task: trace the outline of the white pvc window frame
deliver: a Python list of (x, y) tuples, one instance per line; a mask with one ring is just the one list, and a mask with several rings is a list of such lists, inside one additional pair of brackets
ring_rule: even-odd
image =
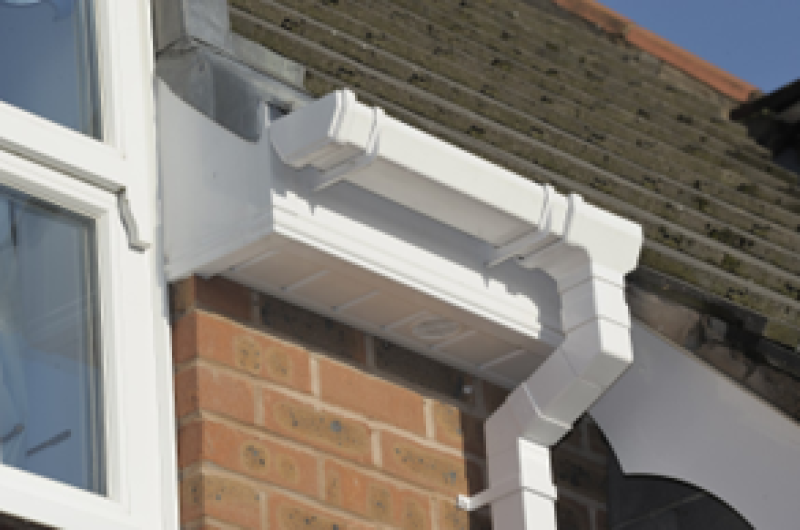
[(94, 8), (103, 137), (100, 141), (0, 101), (0, 184), (93, 220), (95, 224), (103, 385), (103, 411), (107, 494), (99, 495), (20, 470), (0, 465), (0, 513), (61, 529), (100, 530), (177, 530), (177, 486), (171, 362), (166, 295), (160, 248), (133, 250), (121, 217), (120, 196), (123, 192), (129, 202), (141, 239), (156, 242), (156, 198), (155, 125), (153, 97), (153, 59), (149, 0), (94, 0)]
[(79, 179), (115, 193), (125, 190), (131, 194), (138, 223), (145, 223), (150, 214), (146, 205), (149, 199), (140, 192), (137, 179), (141, 178), (142, 162), (147, 162), (147, 146), (142, 144), (143, 137), (152, 138), (152, 133), (146, 134), (153, 124), (152, 109), (143, 108), (142, 94), (152, 94), (152, 82), (149, 74), (145, 80), (143, 73), (152, 70), (152, 54), (143, 53), (151, 50), (148, 0), (94, 0), (93, 7), (96, 53), (102, 128), (102, 139), (98, 140), (1, 101), (0, 106), (0, 148), (19, 153), (32, 160), (64, 171)]
[(30, 520), (44, 522), (62, 528), (72, 521), (84, 528), (133, 528), (124, 521), (126, 512), (130, 512), (128, 488), (129, 484), (127, 466), (130, 459), (125, 453), (123, 426), (126, 383), (123, 378), (121, 353), (125, 351), (120, 339), (121, 312), (119, 307), (121, 295), (118, 276), (112, 272), (123, 268), (124, 241), (120, 236), (114, 195), (12, 154), (0, 152), (0, 182), (4, 185), (65, 209), (94, 222), (96, 238), (100, 326), (100, 349), (102, 360), (104, 426), (107, 496), (91, 493), (14, 468), (0, 465), (0, 512)]

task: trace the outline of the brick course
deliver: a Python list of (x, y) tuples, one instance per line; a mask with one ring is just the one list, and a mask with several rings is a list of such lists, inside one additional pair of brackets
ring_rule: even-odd
[(418, 394), (392, 383), (367, 375), (362, 372), (323, 358), (319, 363), (320, 391), (323, 401), (338, 405), (368, 417), (377, 419), (421, 436), (425, 434), (424, 406), (422, 397)]
[(264, 333), (260, 333), (225, 318), (198, 310), (194, 310), (176, 323), (173, 328), (175, 362), (179, 363), (199, 358), (221, 364), (257, 378), (276, 383), (305, 392), (310, 392), (310, 371), (307, 352), (300, 348), (274, 339)]
[(184, 468), (197, 463), (209, 462), (234, 473), (244, 475), (257, 480), (263, 480), (280, 487), (310, 496), (317, 496), (319, 481), (317, 459), (315, 455), (284, 444), (278, 443), (250, 429), (229, 425), (210, 419), (194, 421), (182, 427), (179, 433), (179, 465)]
[[(172, 288), (173, 342), (181, 492), (181, 521), (184, 529), (357, 530), (371, 528), (398, 528), (406, 530), (488, 530), (491, 526), (489, 510), (469, 514), (458, 509), (454, 502), (459, 493), (476, 493), (485, 487), (484, 419), (502, 403), (507, 391), (464, 373), (286, 303), (253, 293), (229, 281), (191, 278)], [(592, 423), (584, 420), (556, 451), (555, 479), (563, 496), (557, 510), (562, 529), (596, 530), (604, 514), (603, 484), (606, 444)], [(366, 356), (369, 341), (376, 355)]]
[(259, 424), (268, 431), (285, 436), (305, 445), (365, 464), (372, 462), (371, 430), (367, 423), (349, 418), (328, 410), (320, 409), (308, 403), (298, 401), (279, 393), (264, 389), (262, 400), (265, 419)]

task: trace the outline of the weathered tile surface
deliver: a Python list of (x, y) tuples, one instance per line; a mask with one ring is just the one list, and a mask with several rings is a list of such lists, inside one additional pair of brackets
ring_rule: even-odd
[(508, 168), (533, 181), (553, 183), (560, 191), (578, 192), (594, 203), (643, 224), (648, 239), (641, 267), (690, 284), (710, 294), (722, 305), (739, 307), (764, 318), (761, 333), (773, 340), (793, 347), (800, 342), (800, 216), (800, 192), (795, 175), (772, 163), (768, 153), (749, 139), (743, 127), (725, 118), (733, 102), (697, 82), (676, 82), (673, 68), (633, 47), (613, 42), (617, 18), (599, 21), (611, 34), (593, 31), (552, 6), (518, 0), (470, 1), (368, 0), (230, 0), (232, 28), (237, 32), (307, 67), (306, 89), (317, 96), (345, 86), (356, 90), (363, 101), (380, 106), (398, 118)]

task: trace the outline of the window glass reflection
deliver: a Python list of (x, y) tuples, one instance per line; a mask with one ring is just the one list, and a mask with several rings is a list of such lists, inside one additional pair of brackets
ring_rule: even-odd
[(0, 100), (95, 138), (101, 138), (99, 103), (97, 83), (94, 36), (90, 0), (0, 0)]
[(0, 460), (5, 464), (97, 493), (105, 493), (104, 441), (101, 399), (101, 371), (97, 333), (98, 315), (94, 247), (94, 227), (91, 221), (0, 187)]

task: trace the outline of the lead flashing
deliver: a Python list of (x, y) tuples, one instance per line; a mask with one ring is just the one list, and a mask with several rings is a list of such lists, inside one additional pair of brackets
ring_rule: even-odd
[(227, 0), (154, 0), (154, 17), (156, 52), (160, 53), (176, 43), (187, 38), (201, 41), (223, 49), (227, 49), (230, 30)]
[(263, 121), (260, 108), (262, 102), (274, 105), (286, 111), (302, 106), (309, 98), (296, 95), (304, 93), (305, 69), (302, 65), (231, 32), (227, 0), (154, 0), (154, 19), (158, 75), (169, 83), (173, 90), (196, 108), (230, 130), (250, 140), (259, 138)]

